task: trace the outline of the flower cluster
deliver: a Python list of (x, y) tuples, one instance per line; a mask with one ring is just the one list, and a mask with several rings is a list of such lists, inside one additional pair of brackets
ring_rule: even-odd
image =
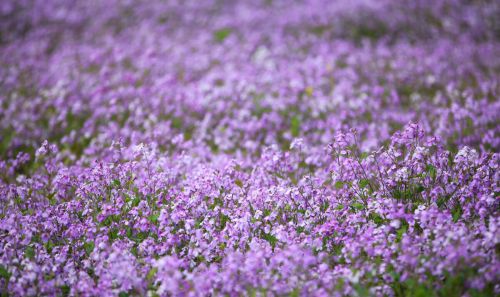
[(432, 0), (298, 1), (159, 1), (4, 0), (0, 5), (0, 296), (491, 296), (500, 294), (500, 66), (499, 1)]

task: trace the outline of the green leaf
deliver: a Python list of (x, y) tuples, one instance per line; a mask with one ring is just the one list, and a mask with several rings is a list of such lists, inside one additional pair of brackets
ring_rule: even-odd
[(385, 220), (384, 219), (382, 216), (376, 213), (370, 213), (369, 218), (378, 226), (379, 226), (383, 224)]
[(48, 253), (51, 253), (53, 248), (56, 245), (51, 241), (53, 240), (49, 240), (45, 245), (45, 247)]
[(335, 184), (335, 188), (338, 189), (342, 189), (345, 183), (341, 181), (337, 181)]
[(68, 296), (71, 290), (71, 289), (69, 285), (64, 285), (60, 287), (62, 294), (62, 296)]
[(462, 208), (458, 202), (453, 209), (452, 212), (453, 221), (456, 222), (461, 218), (462, 214), (463, 213)]
[(300, 295), (300, 290), (297, 288), (295, 288), (290, 294), (289, 296), (292, 297), (299, 297)]
[(436, 168), (431, 164), (428, 164), (426, 167), (426, 171), (433, 180), (436, 178), (437, 174)]
[(119, 188), (121, 185), (121, 183), (119, 179), (114, 179), (113, 181), (113, 185), (115, 188)]
[(396, 241), (399, 242), (400, 242), (404, 234), (407, 232), (408, 228), (408, 223), (406, 221), (402, 221), (401, 223), (401, 227), (396, 231)]
[(235, 179), (235, 184), (241, 188), (243, 188), (243, 182), (241, 180), (237, 179), (236, 181)]
[(314, 90), (312, 86), (309, 86), (305, 88), (304, 92), (308, 97), (312, 97), (313, 93), (314, 95)]
[(158, 221), (160, 214), (161, 213), (156, 212), (158, 213), (154, 213), (149, 216), (148, 219), (151, 223), (156, 224)]
[(223, 42), (232, 32), (233, 31), (229, 28), (223, 28), (215, 31), (213, 36), (214, 36), (215, 41), (219, 42)]
[(425, 189), (425, 187), (421, 184), (417, 184), (414, 188), (415, 194), (419, 194), (423, 192)]
[(358, 296), (362, 297), (366, 297), (371, 296), (369, 289), (366, 287), (356, 283), (357, 284), (353, 284), (353, 288), (354, 287), (356, 291)]
[(223, 214), (221, 214), (220, 217), (220, 224), (221, 226), (220, 227), (222, 231), (225, 227), (228, 221), (230, 221), (230, 219), (227, 215)]
[(171, 127), (175, 129), (182, 129), (183, 125), (183, 123), (182, 119), (183, 118), (175, 117), (171, 119)]
[(112, 229), (108, 231), (108, 235), (110, 242), (112, 242), (116, 240), (114, 239), (118, 239), (119, 235), (118, 237), (118, 229), (116, 228), (112, 228)]
[(138, 250), (137, 246), (134, 245), (131, 249), (131, 251), (132, 255), (134, 255), (137, 259), (138, 255)]
[(25, 250), (25, 255), (27, 258), (32, 259), (35, 257), (35, 251), (33, 247), (31, 246), (27, 246)]
[(137, 196), (132, 200), (132, 205), (133, 207), (137, 207), (139, 204), (141, 200), (141, 198)]
[(12, 139), (14, 139), (15, 134), (14, 129), (10, 129), (8, 128), (5, 130), (1, 131), (1, 135), (2, 135), (0, 143), (0, 154), (4, 154), (9, 149)]
[(11, 275), (11, 273), (9, 273), (8, 269), (2, 265), (0, 265), (0, 278), (5, 278), (3, 279), (9, 280)]
[(148, 232), (139, 232), (136, 237), (136, 242), (140, 243), (149, 237), (150, 233)]
[(276, 237), (269, 233), (270, 234), (262, 232), (262, 239), (268, 241), (273, 248), (275, 247), (278, 240)]
[(448, 197), (446, 197), (440, 196), (437, 200), (436, 202), (437, 206), (441, 209), (443, 207), (445, 207), (448, 200)]
[(251, 297), (257, 297), (257, 290), (254, 288), (250, 288), (248, 289), (247, 290), (248, 296)]
[(358, 202), (356, 202), (350, 205), (356, 210), (362, 210), (364, 209), (364, 205)]
[(299, 118), (295, 116), (296, 117), (292, 117), (291, 122), (291, 128), (290, 126), (291, 132), (293, 137), (298, 137), (300, 134), (300, 129), (301, 123)]
[(146, 278), (150, 281), (153, 280), (158, 270), (158, 268), (156, 267), (152, 267), (154, 268), (150, 269), (148, 273)]
[(361, 179), (359, 183), (360, 188), (366, 188), (370, 183), (368, 179)]
[(87, 255), (89, 255), (93, 252), (95, 245), (96, 244), (92, 241), (89, 241), (84, 243), (84, 248)]
[(328, 201), (326, 201), (323, 203), (322, 204), (320, 208), (321, 211), (324, 212), (328, 209), (330, 205)]

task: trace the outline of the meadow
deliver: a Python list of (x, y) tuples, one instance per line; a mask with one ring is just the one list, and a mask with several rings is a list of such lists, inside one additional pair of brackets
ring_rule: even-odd
[(322, 0), (300, 1), (266, 0), (249, 1), (69, 0), (0, 0), (0, 296), (396, 296), (500, 296), (500, 2), (493, 0)]

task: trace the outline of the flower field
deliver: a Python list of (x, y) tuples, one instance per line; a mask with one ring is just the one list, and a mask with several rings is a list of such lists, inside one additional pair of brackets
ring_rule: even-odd
[(70, 0), (0, 0), (0, 296), (441, 296), (500, 296), (500, 2), (493, 0), (324, 0), (298, 1), (268, 0), (246, 1)]

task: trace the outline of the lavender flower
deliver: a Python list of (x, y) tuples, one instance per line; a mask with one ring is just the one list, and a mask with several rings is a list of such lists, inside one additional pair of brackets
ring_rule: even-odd
[(500, 295), (500, 199), (499, 58), (498, 1), (445, 0), (441, 1), (336, 1), (318, 0), (289, 3), (278, 1), (162, 1), (3, 0), (0, 7), (0, 295), (15, 296), (429, 296), (491, 296)]

